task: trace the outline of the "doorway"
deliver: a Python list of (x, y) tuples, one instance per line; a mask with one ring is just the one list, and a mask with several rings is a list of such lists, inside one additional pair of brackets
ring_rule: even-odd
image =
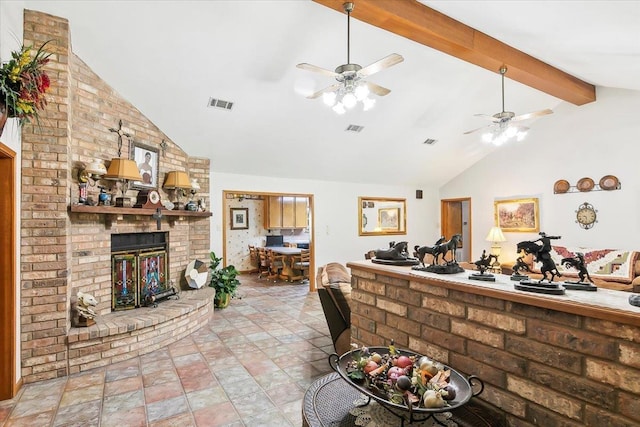
[(455, 234), (462, 234), (462, 240), (459, 244), (456, 254), (456, 258), (460, 261), (471, 262), (472, 258), (471, 247), (472, 247), (471, 228), (471, 198), (458, 198), (454, 199), (445, 199), (441, 200), (441, 233), (448, 239)]
[(0, 219), (0, 276), (0, 322), (4, 331), (0, 336), (0, 400), (5, 400), (14, 397), (20, 385), (16, 383), (16, 272), (15, 265), (16, 231), (15, 223), (16, 219), (15, 162), (16, 153), (8, 147), (0, 143)]
[[(312, 194), (235, 191), (223, 190), (223, 225), (222, 229), (223, 247), (223, 257), (225, 264), (237, 262), (237, 257), (249, 259), (248, 245), (266, 246), (266, 236), (277, 236), (286, 241), (295, 241), (301, 239), (307, 244), (301, 247), (308, 245), (310, 258), (309, 265), (309, 291), (315, 291), (315, 277), (313, 273), (315, 268), (314, 229), (314, 199)], [(282, 203), (280, 207), (283, 217), (281, 225), (274, 225), (269, 217), (273, 215), (273, 207), (268, 203), (278, 198)], [(231, 209), (246, 216), (246, 229), (232, 229)], [(305, 200), (305, 212), (300, 216), (301, 200)], [(304, 226), (298, 227), (300, 221), (305, 221)], [(286, 224), (290, 221), (294, 221), (295, 225)], [(284, 218), (293, 218), (288, 221)]]

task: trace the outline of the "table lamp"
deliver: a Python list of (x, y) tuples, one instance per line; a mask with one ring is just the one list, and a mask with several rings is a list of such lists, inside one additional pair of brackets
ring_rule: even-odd
[(485, 240), (491, 242), (492, 242), (491, 249), (491, 254), (496, 256), (496, 261), (492, 265), (491, 269), (495, 272), (501, 272), (500, 265), (498, 258), (500, 254), (501, 250), (500, 242), (507, 241), (500, 227), (494, 225), (490, 230)]
[(123, 182), (122, 191), (122, 197), (116, 198), (115, 201), (115, 206), (120, 207), (131, 207), (131, 199), (125, 197), (125, 195), (128, 190), (129, 181), (143, 181), (137, 166), (134, 160), (123, 158), (116, 158), (112, 159), (107, 171), (103, 178), (110, 180), (121, 181)]
[(163, 188), (170, 190), (175, 190), (176, 194), (176, 201), (175, 205), (174, 210), (180, 210), (184, 209), (184, 205), (180, 199), (184, 194), (184, 189), (190, 189), (191, 185), (188, 174), (186, 172), (178, 171), (170, 171), (166, 174), (164, 183)]

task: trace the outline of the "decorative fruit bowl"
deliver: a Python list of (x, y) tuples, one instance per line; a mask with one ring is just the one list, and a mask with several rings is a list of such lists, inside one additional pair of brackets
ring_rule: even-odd
[[(479, 395), (485, 386), (479, 378), (471, 376), (467, 379), (454, 369), (432, 359), (407, 350), (399, 350), (392, 345), (388, 347), (374, 347), (355, 349), (340, 356), (333, 354), (329, 357), (329, 362), (342, 378), (364, 394), (389, 408), (401, 409), (410, 413), (426, 413), (430, 414), (449, 411), (464, 405), (473, 397)], [(474, 393), (473, 386), (479, 383), (479, 391)]]

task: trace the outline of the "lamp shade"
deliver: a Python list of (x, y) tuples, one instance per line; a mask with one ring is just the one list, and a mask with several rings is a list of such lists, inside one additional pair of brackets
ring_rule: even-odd
[(502, 242), (506, 241), (506, 239), (500, 227), (496, 226), (495, 226), (490, 229), (490, 230), (485, 240), (487, 241), (494, 242)]
[(187, 189), (191, 188), (191, 186), (188, 174), (186, 172), (176, 171), (169, 171), (166, 175), (163, 187), (167, 189), (176, 189), (178, 188), (183, 189)]
[(86, 165), (85, 170), (85, 172), (90, 174), (94, 176), (102, 176), (106, 174), (107, 170), (104, 164), (101, 160), (97, 159), (92, 162)]
[(143, 181), (135, 161), (129, 159), (123, 158), (115, 158), (111, 160), (111, 163), (104, 178), (112, 180), (124, 180)]

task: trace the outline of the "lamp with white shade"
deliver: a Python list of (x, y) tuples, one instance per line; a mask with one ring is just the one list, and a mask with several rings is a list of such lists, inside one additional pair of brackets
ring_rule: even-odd
[(501, 268), (498, 259), (501, 251), (501, 247), (500, 243), (506, 241), (506, 239), (500, 227), (498, 226), (493, 226), (490, 230), (485, 240), (491, 242), (492, 242), (491, 249), (491, 254), (496, 256), (496, 260), (491, 267), (491, 270), (495, 272), (501, 272)]

